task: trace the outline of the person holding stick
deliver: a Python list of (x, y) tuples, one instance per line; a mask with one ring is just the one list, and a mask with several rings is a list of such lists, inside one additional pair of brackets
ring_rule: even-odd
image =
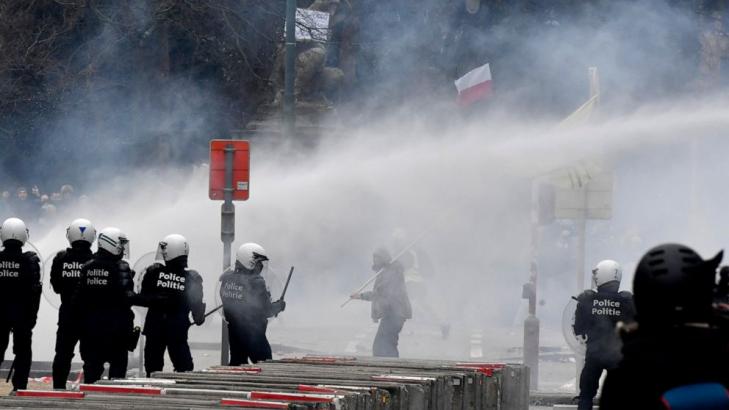
[(247, 364), (249, 360), (253, 363), (272, 359), (272, 353), (270, 345), (266, 337), (266, 332), (269, 318), (277, 315), (284, 310), (286, 305), (282, 299), (272, 303), (270, 293), (267, 288), (265, 280), (261, 275), (268, 260), (266, 252), (260, 245), (253, 243), (245, 243), (236, 251), (236, 258), (235, 269), (225, 272), (220, 278), (220, 292), (225, 320), (228, 322), (228, 328), (230, 344), (230, 366), (237, 366)]
[(378, 330), (373, 343), (373, 357), (399, 357), (398, 345), (400, 333), (406, 320), (412, 318), (412, 310), (405, 283), (404, 274), (404, 269), (401, 263), (392, 259), (386, 248), (378, 248), (373, 255), (373, 271), (378, 272), (372, 291), (356, 292), (349, 298), (368, 301), (372, 302), (371, 311), (371, 316), (374, 322), (379, 322)]

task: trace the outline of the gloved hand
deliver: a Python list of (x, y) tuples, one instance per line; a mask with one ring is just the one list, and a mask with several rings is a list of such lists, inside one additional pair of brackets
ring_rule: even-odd
[(272, 307), (273, 315), (276, 316), (281, 312), (285, 310), (286, 304), (284, 300), (279, 300), (277, 301), (272, 303)]
[(205, 317), (206, 305), (205, 303), (202, 303), (200, 307), (197, 311), (193, 312), (193, 316), (194, 324), (198, 326), (202, 325), (205, 321)]
[(354, 293), (350, 295), (350, 299), (352, 299), (356, 300), (361, 299), (361, 294), (359, 293)]

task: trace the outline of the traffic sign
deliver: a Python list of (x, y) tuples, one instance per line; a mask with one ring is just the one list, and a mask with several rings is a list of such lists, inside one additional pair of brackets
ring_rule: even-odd
[(226, 149), (233, 149), (232, 180), (233, 200), (243, 201), (249, 199), (250, 156), (249, 141), (245, 140), (237, 140), (218, 139), (210, 141), (210, 167), (209, 190), (209, 198), (213, 200), (225, 200), (225, 185), (226, 181), (225, 168), (225, 155)]

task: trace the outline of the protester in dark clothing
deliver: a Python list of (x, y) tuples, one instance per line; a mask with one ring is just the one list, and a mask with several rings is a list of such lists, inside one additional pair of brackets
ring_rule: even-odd
[(40, 270), (40, 260), (34, 252), (23, 252), (22, 247), (28, 239), (28, 231), (23, 221), (16, 218), (10, 218), (5, 220), (0, 228), (0, 239), (4, 247), (0, 254), (0, 348), (3, 358), (9, 342), (9, 334), (13, 332), (14, 372), (12, 379), (13, 390), (26, 389), (32, 360), (32, 331), (36, 323), (41, 293)]
[(167, 236), (159, 243), (156, 260), (164, 260), (164, 264), (156, 263), (146, 268), (139, 297), (141, 304), (149, 308), (145, 321), (144, 334), (146, 338), (144, 355), (146, 372), (148, 377), (154, 372), (163, 370), (165, 349), (167, 350), (176, 372), (192, 371), (194, 366), (188, 343), (189, 317), (191, 312), (195, 324), (200, 325), (204, 322), (205, 306), (203, 299), (202, 277), (196, 271), (188, 269), (189, 244), (182, 235), (173, 234)]
[(31, 190), (29, 199), (36, 207), (40, 207), (41, 203), (41, 193), (39, 188), (36, 184), (31, 187)]
[(239, 248), (236, 254), (235, 270), (224, 273), (220, 279), (221, 283), (220, 294), (225, 318), (228, 323), (230, 346), (230, 365), (247, 364), (249, 360), (253, 363), (273, 358), (270, 345), (266, 337), (268, 318), (275, 316), (285, 309), (285, 302), (281, 300), (272, 303), (271, 297), (261, 273), (268, 258), (265, 251), (261, 246), (254, 243), (245, 243)]
[(580, 410), (592, 409), (594, 397), (597, 393), (602, 372), (616, 367), (621, 357), (620, 349), (622, 344), (616, 332), (616, 325), (620, 322), (626, 323), (634, 321), (634, 311), (632, 296), (629, 292), (618, 292), (623, 271), (617, 262), (610, 260), (603, 260), (593, 270), (593, 283), (597, 291), (587, 290), (578, 297), (578, 304), (576, 309), (574, 329), (576, 335), (587, 337), (587, 347), (584, 364), (579, 381), (580, 392), (578, 406)]
[(398, 345), (399, 335), (406, 320), (412, 318), (412, 310), (406, 288), (402, 265), (396, 261), (392, 261), (389, 252), (383, 248), (379, 248), (374, 252), (372, 269), (379, 274), (375, 280), (373, 290), (351, 295), (351, 299), (360, 299), (372, 302), (371, 311), (371, 317), (375, 322), (379, 321), (379, 327), (373, 343), (373, 355), (377, 357), (399, 357)]
[(18, 187), (16, 191), (16, 196), (18, 200), (23, 201), (29, 201), (30, 203), (28, 191), (25, 187)]
[[(722, 252), (706, 262), (693, 250), (683, 245), (675, 244), (665, 244), (652, 249), (642, 258), (636, 270), (633, 285), (637, 324), (628, 327), (623, 335), (623, 357), (618, 367), (608, 372), (600, 403), (600, 409), (643, 409), (647, 410), (671, 408), (670, 392), (676, 392), (675, 388), (693, 387), (703, 383), (715, 383), (719, 388), (719, 395), (712, 396), (703, 393), (682, 397), (689, 401), (689, 408), (729, 408), (729, 400), (725, 389), (729, 386), (729, 341), (725, 330), (715, 323), (716, 316), (712, 306), (714, 298), (716, 271), (722, 257)], [(701, 407), (707, 401), (712, 401), (713, 407)]]
[(96, 230), (93, 224), (85, 219), (76, 219), (68, 226), (66, 234), (70, 247), (57, 253), (53, 260), (50, 275), (50, 282), (54, 291), (61, 296), (61, 305), (59, 309), (58, 326), (53, 365), (53, 388), (58, 389), (65, 389), (76, 345), (80, 339), (81, 324), (79, 315), (73, 308), (72, 301), (73, 295), (80, 282), (82, 268), (93, 256), (91, 248), (96, 236)]
[(133, 288), (133, 279), (134, 273), (122, 258), (128, 254), (128, 239), (118, 228), (105, 228), (98, 235), (98, 250), (90, 261), (82, 267), (79, 286), (74, 297), (74, 307), (81, 316), (82, 320), (80, 351), (83, 362), (84, 383), (93, 383), (101, 378), (104, 368), (104, 363), (109, 362), (109, 378), (122, 378), (126, 376), (128, 346), (133, 333), (133, 321), (134, 315), (130, 306), (137, 301)]

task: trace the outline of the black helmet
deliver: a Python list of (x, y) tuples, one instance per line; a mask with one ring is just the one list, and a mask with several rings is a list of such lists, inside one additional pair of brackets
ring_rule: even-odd
[(680, 244), (663, 244), (648, 251), (638, 263), (633, 282), (633, 288), (637, 319), (641, 326), (666, 325), (690, 322), (705, 322), (711, 318), (713, 296), (715, 285), (716, 270), (723, 256), (723, 250), (713, 258), (705, 261), (692, 249)]

